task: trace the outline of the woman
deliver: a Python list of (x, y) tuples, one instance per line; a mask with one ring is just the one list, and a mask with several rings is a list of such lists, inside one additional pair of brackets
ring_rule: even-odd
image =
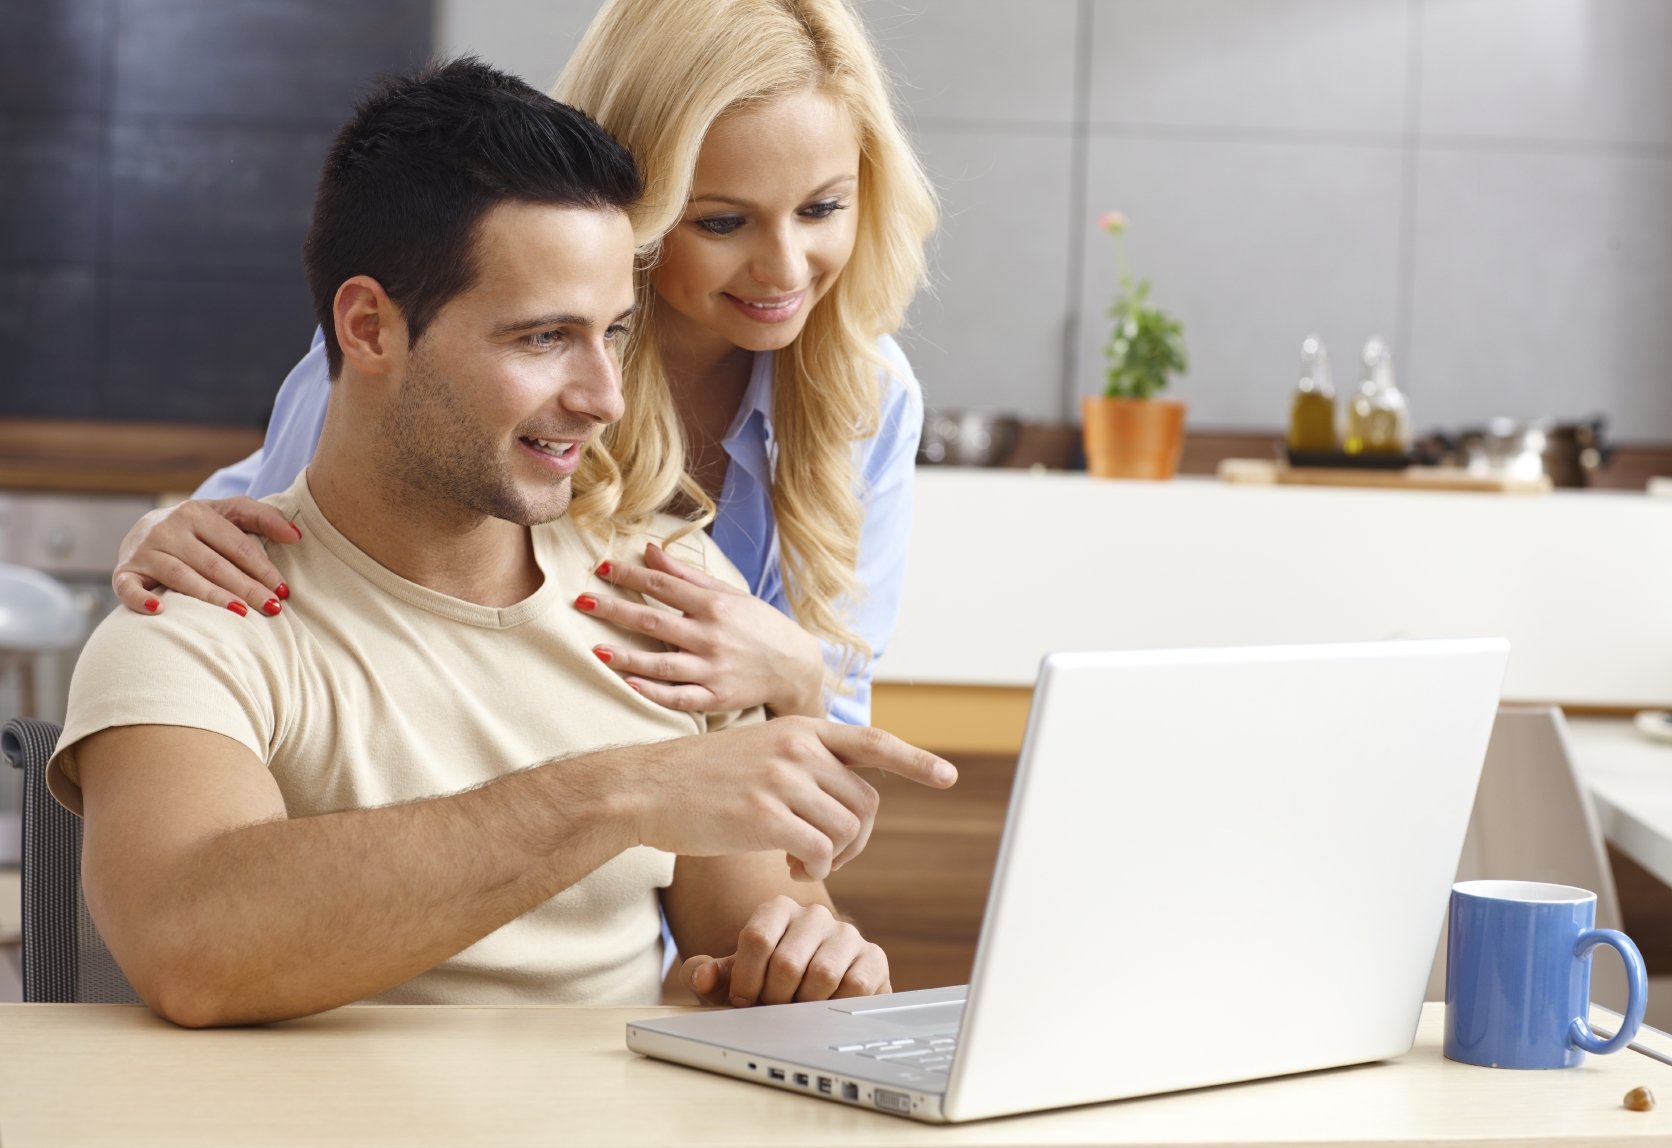
[[(933, 195), (897, 123), (874, 51), (846, 0), (610, 0), (594, 19), (553, 94), (593, 115), (637, 156), (649, 190), (634, 223), (646, 246), (637, 334), (622, 371), (627, 413), (580, 466), (572, 515), (601, 538), (670, 507), (709, 530), (755, 591), (747, 597), (649, 548), (643, 564), (611, 563), (610, 581), (673, 606), (683, 618), (620, 598), (581, 596), (576, 606), (668, 643), (666, 656), (602, 646), (595, 652), (653, 701), (678, 709), (721, 709), (763, 704), (773, 713), (824, 714), (858, 725), (868, 721), (871, 666), (894, 627), (911, 511), (911, 475), (923, 409), (914, 377), (891, 337), (924, 273), (923, 245), (936, 220)], [(196, 502), (146, 516), (125, 541), (114, 587), (129, 608), (157, 613), (162, 585), (247, 613), (246, 603), (275, 614), (289, 592), (245, 530), (285, 543), (295, 536), (276, 514), (233, 493), (259, 497), (288, 486), (311, 454), (323, 420), (328, 385), (320, 339), (283, 385), (263, 452), (209, 479)]]

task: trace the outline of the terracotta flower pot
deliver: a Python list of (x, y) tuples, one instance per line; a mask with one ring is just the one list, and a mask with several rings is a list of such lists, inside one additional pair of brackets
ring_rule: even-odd
[(1086, 395), (1082, 400), (1084, 446), (1090, 473), (1102, 477), (1148, 479), (1169, 479), (1176, 473), (1182, 451), (1186, 404), (1176, 399), (1118, 399)]

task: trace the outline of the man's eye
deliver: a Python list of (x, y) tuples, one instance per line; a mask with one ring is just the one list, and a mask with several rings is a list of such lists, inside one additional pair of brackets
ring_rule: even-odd
[(630, 327), (625, 324), (616, 324), (609, 327), (606, 331), (606, 338), (612, 341), (618, 341), (626, 339), (630, 334)]
[(819, 219), (826, 218), (841, 210), (845, 210), (847, 206), (835, 198), (810, 205), (802, 210), (803, 215)]
[(696, 226), (709, 233), (719, 235), (727, 235), (739, 229), (745, 223), (741, 216), (727, 215), (697, 219), (694, 222)]
[(556, 345), (561, 340), (561, 332), (549, 330), (537, 332), (524, 336), (523, 342), (527, 345), (536, 349), (548, 349)]

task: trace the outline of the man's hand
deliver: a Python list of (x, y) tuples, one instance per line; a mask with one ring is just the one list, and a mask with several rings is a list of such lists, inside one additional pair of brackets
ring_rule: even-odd
[[(869, 840), (879, 800), (876, 790), (852, 770), (874, 767), (935, 788), (949, 788), (958, 778), (953, 765), (873, 727), (852, 727), (820, 719), (789, 716), (762, 723), (599, 756), (627, 804), (636, 842), (674, 853), (699, 857), (776, 850), (788, 855), (791, 875), (799, 880), (822, 880), (861, 852)], [(627, 764), (617, 764), (621, 752), (631, 753)]]
[(736, 952), (716, 959), (706, 955), (687, 958), (680, 971), (683, 984), (707, 1004), (739, 1007), (873, 995), (891, 991), (887, 958), (880, 947), (864, 940), (855, 927), (837, 919), (825, 905), (803, 905), (781, 895), (758, 907), (738, 937)]

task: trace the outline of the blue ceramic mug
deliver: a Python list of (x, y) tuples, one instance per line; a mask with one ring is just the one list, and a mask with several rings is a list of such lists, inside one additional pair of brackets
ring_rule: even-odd
[[(1576, 887), (1530, 882), (1482, 880), (1456, 883), (1451, 895), (1448, 939), (1444, 1054), (1448, 1059), (1481, 1066), (1511, 1068), (1560, 1068), (1580, 1065), (1586, 1052), (1605, 1054), (1621, 1050), (1635, 1037), (1643, 1020), (1647, 994), (1645, 967), (1635, 944), (1620, 931), (1595, 929), (1596, 894)], [(1618, 1033), (1604, 1042), (1589, 1028), (1591, 955), (1599, 944), (1616, 949), (1625, 965), (1629, 985), (1627, 1007)]]

